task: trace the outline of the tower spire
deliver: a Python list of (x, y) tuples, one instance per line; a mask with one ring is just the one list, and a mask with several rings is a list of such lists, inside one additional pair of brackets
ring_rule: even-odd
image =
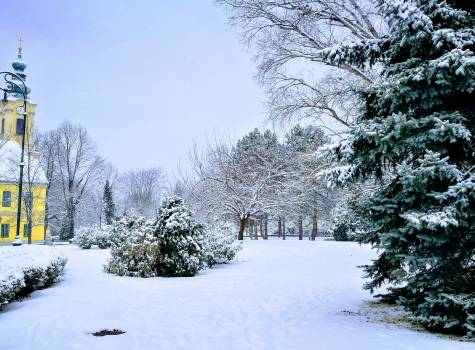
[(22, 45), (24, 41), (21, 36), (18, 39), (18, 59), (22, 59)]
[[(12, 63), (12, 68), (14, 69), (14, 73), (20, 77), (23, 81), (26, 81), (26, 77), (25, 70), (27, 66), (23, 61), (22, 57), (23, 45), (24, 41), (21, 35), (18, 39), (18, 46), (17, 50), (18, 50), (17, 60)], [(20, 90), (17, 88), (13, 89), (15, 90), (13, 95), (17, 98), (22, 98), (22, 94)], [(30, 89), (27, 85), (26, 90), (26, 95), (30, 94)], [(13, 80), (17, 80), (14, 76)]]

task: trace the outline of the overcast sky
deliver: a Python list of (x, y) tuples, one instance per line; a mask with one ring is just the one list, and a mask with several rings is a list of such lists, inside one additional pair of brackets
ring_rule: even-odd
[(217, 135), (234, 138), (241, 136), (255, 127), (262, 127), (265, 122), (263, 93), (254, 81), (255, 67), (252, 61), (252, 56), (240, 42), (237, 34), (227, 23), (226, 13), (211, 0), (41, 0), (1, 0), (0, 43), (0, 69), (9, 69), (12, 61), (16, 56), (17, 39), (20, 34), (24, 39), (24, 60), (27, 65), (28, 82), (32, 90), (31, 99), (38, 104), (36, 126), (41, 130), (54, 128), (66, 119), (79, 123), (87, 128), (102, 154), (121, 170), (144, 167), (161, 166), (169, 173), (173, 173), (180, 162), (185, 164), (194, 141), (203, 144), (206, 139)]

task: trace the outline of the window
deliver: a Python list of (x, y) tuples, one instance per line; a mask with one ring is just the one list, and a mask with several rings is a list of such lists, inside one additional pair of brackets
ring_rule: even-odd
[(28, 224), (24, 224), (23, 232), (23, 236), (26, 237), (30, 237), (31, 233), (31, 226)]
[(16, 120), (16, 135), (23, 135), (24, 121), (24, 119), (22, 118)]
[(2, 198), (2, 206), (5, 207), (11, 207), (11, 192), (9, 191), (3, 191)]
[(9, 236), (9, 228), (10, 230), (9, 224), (3, 224), (5, 223), (1, 224), (1, 238), (8, 238)]

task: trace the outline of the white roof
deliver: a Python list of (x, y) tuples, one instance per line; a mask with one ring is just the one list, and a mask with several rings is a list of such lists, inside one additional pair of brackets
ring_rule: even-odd
[[(19, 167), (21, 155), (21, 147), (16, 141), (6, 141), (0, 140), (0, 182), (17, 182), (19, 177)], [(47, 178), (40, 164), (38, 156), (34, 152), (29, 156), (26, 148), (25, 153), (24, 181), (26, 182), (30, 181), (37, 184), (40, 183), (47, 183)], [(29, 168), (29, 175), (28, 176), (28, 170)], [(30, 176), (30, 179), (27, 177)]]

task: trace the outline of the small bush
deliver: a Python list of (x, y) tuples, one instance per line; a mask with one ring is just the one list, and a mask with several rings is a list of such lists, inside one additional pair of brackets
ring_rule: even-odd
[(110, 248), (112, 243), (113, 227), (110, 225), (105, 225), (95, 231), (93, 245), (97, 245), (99, 249), (105, 249)]
[(95, 230), (93, 227), (85, 228), (83, 227), (78, 230), (72, 240), (72, 243), (83, 249), (90, 249), (92, 246), (94, 242)]
[(337, 241), (348, 241), (353, 240), (353, 238), (354, 234), (352, 233), (348, 224), (341, 222), (340, 222), (336, 224), (331, 228), (333, 238)]
[(0, 306), (21, 298), (36, 290), (45, 288), (53, 284), (62, 273), (66, 264), (67, 260), (64, 256), (55, 252), (53, 248), (41, 246), (36, 246), (32, 247), (4, 247), (0, 253), (1, 260), (5, 263), (0, 270)]
[(72, 240), (72, 243), (78, 246), (83, 249), (89, 249), (93, 246), (96, 246), (101, 249), (105, 249), (111, 246), (112, 235), (113, 230), (112, 226), (106, 225), (100, 227), (95, 226), (91, 227), (84, 227), (79, 229)]
[(210, 267), (219, 264), (224, 264), (233, 260), (236, 256), (238, 252), (242, 249), (242, 245), (236, 240), (237, 235), (235, 226), (228, 223), (219, 222), (205, 227), (205, 258), (206, 264)]
[(340, 207), (336, 207), (336, 208), (332, 210), (331, 215), (332, 221), (328, 233), (337, 241), (355, 241), (361, 234), (370, 228), (366, 224), (362, 222), (362, 217), (358, 213), (356, 209), (356, 205), (351, 203), (349, 204), (347, 203)]

